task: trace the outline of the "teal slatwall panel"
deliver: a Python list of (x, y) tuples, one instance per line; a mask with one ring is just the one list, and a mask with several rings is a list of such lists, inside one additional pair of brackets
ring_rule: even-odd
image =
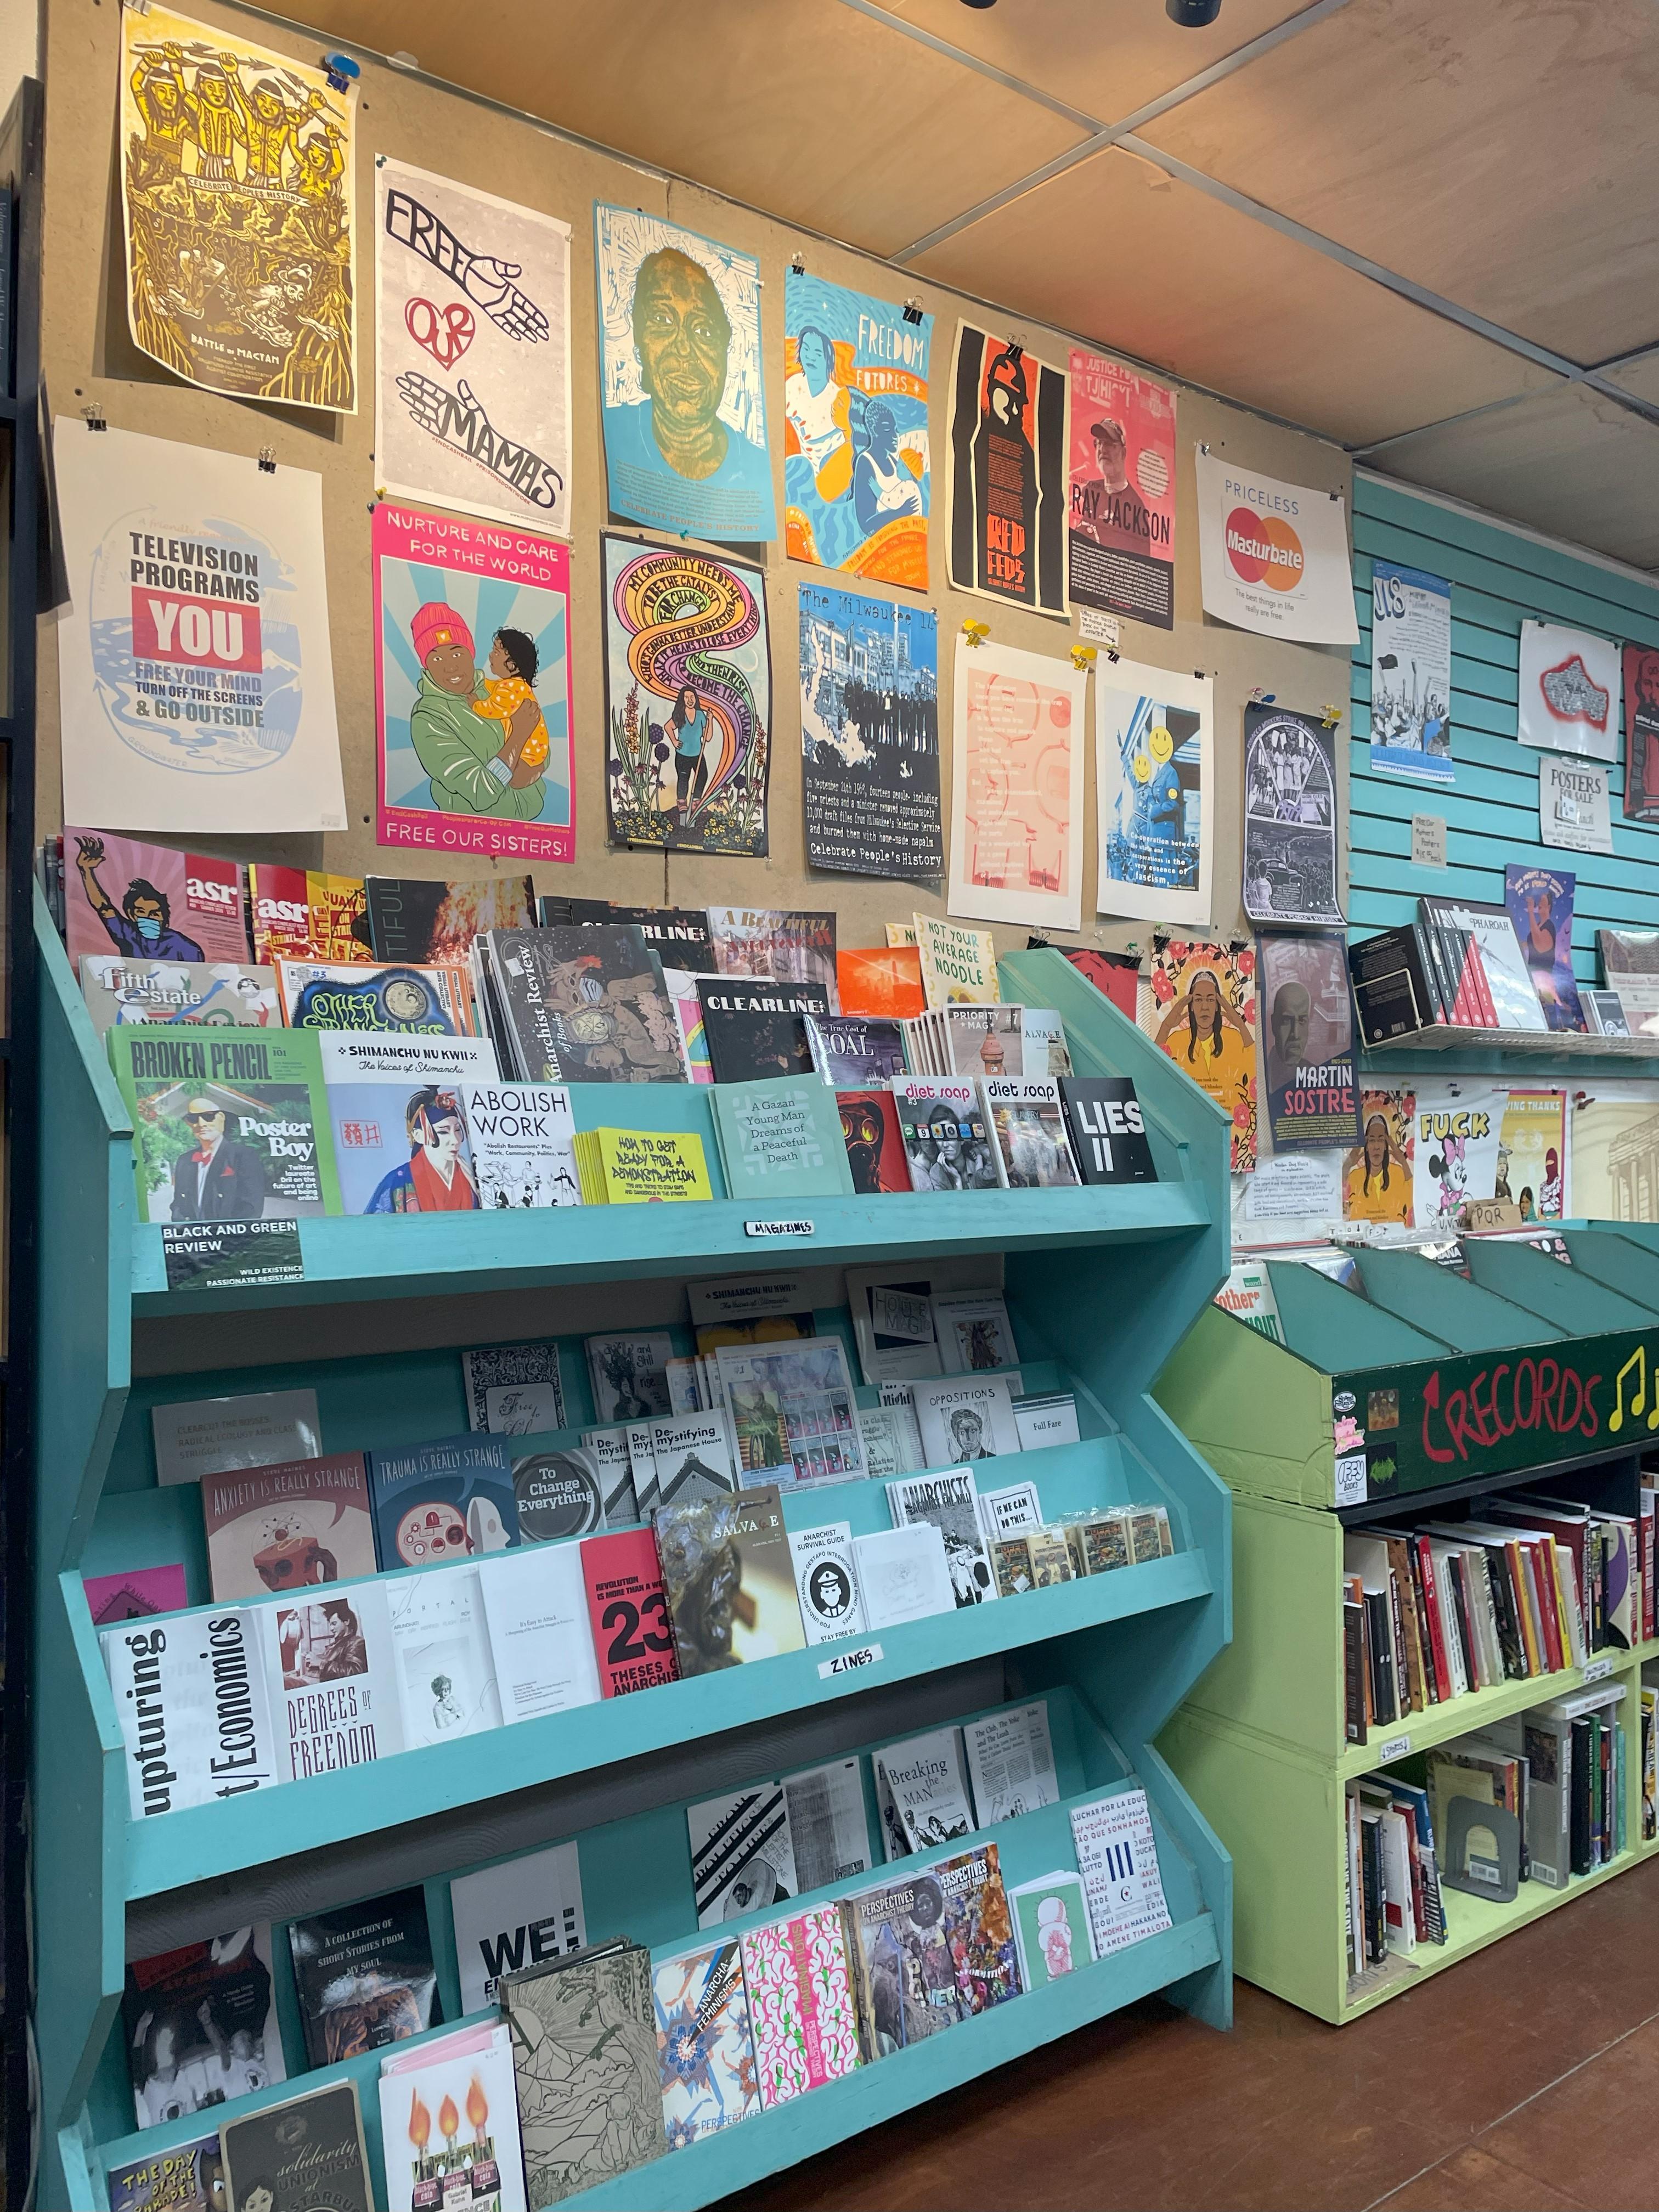
[[(1537, 755), (1516, 742), (1519, 629), (1522, 617), (1565, 622), (1615, 639), (1659, 646), (1659, 589), (1358, 474), (1354, 484), (1354, 589), (1360, 636), (1354, 651), (1351, 682), (1350, 933), (1359, 935), (1413, 918), (1421, 891), (1502, 901), (1505, 863), (1515, 860), (1564, 867), (1577, 874), (1573, 965), (1581, 981), (1599, 981), (1594, 933), (1598, 923), (1659, 928), (1659, 827), (1622, 822), (1623, 744), (1611, 773), (1614, 854), (1565, 854), (1539, 843)], [(1371, 557), (1406, 562), (1449, 580), (1452, 586), (1453, 790), (1372, 775), (1370, 765)], [(1444, 815), (1449, 865), (1445, 872), (1413, 866), (1409, 858), (1412, 812)]]

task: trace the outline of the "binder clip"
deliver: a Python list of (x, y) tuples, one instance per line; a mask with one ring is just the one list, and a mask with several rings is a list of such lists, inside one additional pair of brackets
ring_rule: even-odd
[(1073, 643), (1069, 650), (1073, 666), (1080, 672), (1085, 672), (1097, 661), (1097, 648), (1091, 644)]
[(1011, 333), (1006, 340), (1006, 349), (1014, 365), (1018, 365), (1023, 358), (1023, 347)]
[(1211, 447), (1207, 441), (1200, 441), (1198, 449), (1199, 453), (1207, 458), (1211, 453)]
[(968, 618), (961, 625), (961, 632), (969, 647), (976, 648), (983, 645), (988, 639), (989, 630), (988, 623)]
[(88, 404), (82, 407), (80, 411), (89, 432), (101, 433), (106, 430), (107, 423), (101, 407), (94, 404)]
[(799, 277), (806, 273), (803, 249), (798, 245), (791, 250), (788, 264), (790, 274)]
[(908, 298), (902, 304), (902, 319), (908, 325), (919, 325), (923, 319), (923, 307), (919, 299)]
[(274, 475), (276, 471), (275, 449), (268, 446), (260, 448), (258, 457), (258, 466), (261, 473)]
[(1121, 660), (1121, 653), (1117, 647), (1107, 647), (1107, 657), (1109, 663), (1115, 665)]
[(125, 0), (128, 11), (140, 16), (149, 15), (149, 0)]
[(361, 75), (360, 64), (343, 53), (323, 55), (320, 58), (329, 88), (337, 92), (346, 92)]
[(1344, 709), (1340, 706), (1327, 702), (1320, 709), (1320, 718), (1322, 727), (1328, 731), (1334, 729), (1340, 721)]

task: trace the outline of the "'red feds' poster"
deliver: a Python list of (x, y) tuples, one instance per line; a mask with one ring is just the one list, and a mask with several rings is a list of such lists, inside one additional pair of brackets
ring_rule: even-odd
[(1074, 348), (1070, 354), (1070, 424), (1068, 450), (1068, 595), (1072, 602), (1167, 629), (1173, 628), (1176, 396), (1172, 391), (1091, 352)]
[(958, 325), (952, 375), (947, 546), (949, 581), (954, 588), (1061, 617), (1066, 615), (1066, 379), (1059, 370), (1038, 361), (1010, 339), (996, 337), (964, 323)]

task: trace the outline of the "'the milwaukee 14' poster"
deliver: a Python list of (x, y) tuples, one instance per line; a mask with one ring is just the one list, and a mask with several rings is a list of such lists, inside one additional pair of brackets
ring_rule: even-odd
[(1242, 629), (1302, 642), (1352, 645), (1358, 637), (1352, 588), (1346, 502), (1340, 495), (1254, 474), (1212, 455), (1200, 445), (1196, 454), (1202, 600), (1206, 611)]
[(216, 835), (344, 829), (345, 814), (332, 678), (319, 476), (287, 466), (266, 473), (253, 459), (59, 418), (53, 448), (62, 544), (71, 600), (57, 623), (62, 697), (76, 703), (62, 725), (64, 816), (109, 830)]
[(1094, 353), (1073, 348), (1070, 355), (1068, 597), (1077, 605), (1098, 608), (1167, 629), (1173, 626), (1176, 495), (1175, 466), (1176, 398), (1173, 391)]

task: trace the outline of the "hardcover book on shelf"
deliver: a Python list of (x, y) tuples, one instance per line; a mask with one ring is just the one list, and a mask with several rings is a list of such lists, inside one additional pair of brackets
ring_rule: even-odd
[(939, 1528), (944, 1540), (947, 1567), (958, 1608), (993, 1600), (998, 1594), (978, 1511), (977, 1492), (970, 1469), (960, 1468), (896, 1480), (886, 1486), (895, 1528), (927, 1522)]
[(1009, 1188), (1074, 1188), (1081, 1180), (1071, 1149), (1057, 1082), (1048, 1078), (1039, 1081), (989, 1079), (980, 1085), (987, 1120), (996, 1144), (1002, 1179)]
[(1145, 1790), (1133, 1788), (1072, 1809), (1070, 1820), (1079, 1871), (1085, 1885), (1096, 1956), (1103, 1957), (1172, 1925), (1164, 1896), (1150, 1812)]
[(836, 990), (836, 915), (831, 912), (807, 912), (737, 907), (714, 907), (707, 912), (715, 963), (721, 975), (815, 984), (831, 994)]
[(568, 1425), (557, 1343), (550, 1340), (470, 1348), (461, 1353), (470, 1430), (507, 1435), (538, 1434), (562, 1429)]
[(894, 1076), (906, 1073), (902, 1025), (896, 1020), (846, 1017), (822, 1018), (811, 1015), (806, 1018), (806, 1032), (814, 1068), (823, 1083), (839, 1090), (887, 1085)]
[(666, 1361), (674, 1356), (673, 1340), (667, 1330), (589, 1336), (584, 1340), (597, 1422), (603, 1425), (668, 1415), (672, 1410), (665, 1372)]
[(127, 1964), (122, 2008), (123, 2027), (139, 2130), (161, 2125), (281, 2082), (287, 2078), (275, 2000), (269, 1923), (192, 1942), (159, 1956)]
[(707, 909), (618, 905), (599, 900), (543, 896), (538, 904), (538, 921), (543, 928), (602, 924), (637, 926), (665, 965), (693, 973), (716, 972)]
[(234, 1607), (198, 1613), (159, 1626), (128, 1622), (101, 1632), (100, 1641), (125, 1748), (130, 1813), (137, 1820), (273, 1786), (285, 1778), (262, 1644), (269, 1608)]
[(794, 1571), (801, 1617), (807, 1643), (816, 1644), (863, 1632), (866, 1626), (860, 1589), (850, 1524), (844, 1521), (790, 1532), (788, 1540)]
[(378, 962), (427, 965), (464, 965), (477, 936), (488, 929), (532, 927), (536, 919), (532, 878), (526, 874), (455, 881), (369, 876), (364, 884), (369, 943)]
[(318, 1457), (321, 1450), (321, 1434), (316, 1392), (307, 1389), (161, 1403), (152, 1407), (151, 1420), (158, 1483), (163, 1486), (198, 1480), (206, 1474)]
[(526, 2187), (530, 2206), (543, 2209), (667, 2153), (648, 1950), (623, 1939), (590, 1947), (563, 1960), (502, 1978), (501, 2003), (512, 2039)]
[(291, 2100), (268, 2106), (223, 2124), (220, 2133), (225, 2212), (309, 2212), (320, 2204), (332, 2212), (376, 2212), (356, 2081), (347, 2077)]
[(181, 1609), (188, 1605), (187, 1583), (183, 1564), (171, 1563), (164, 1565), (82, 1579), (82, 1586), (94, 1630)]
[(307, 2057), (312, 2068), (324, 2067), (424, 2033), (443, 2019), (423, 1889), (416, 1885), (289, 1922), (288, 1934)]
[(109, 2212), (226, 2212), (227, 2206), (218, 2130), (141, 2159), (112, 2162), (106, 2171)]
[(814, 1075), (805, 1027), (807, 1015), (827, 1018), (830, 1011), (826, 989), (819, 984), (724, 975), (698, 977), (697, 988), (709, 1059), (717, 1085)]
[(969, 1373), (1017, 1365), (1018, 1356), (1004, 1296), (998, 1290), (934, 1295), (932, 1301), (935, 1334), (945, 1374)]
[(920, 957), (921, 981), (927, 1006), (931, 1009), (957, 1003), (999, 1003), (1000, 995), (994, 937), (988, 929), (969, 927), (917, 913), (914, 917), (915, 939)]
[(1027, 1991), (1037, 1990), (1092, 1962), (1095, 1958), (1085, 1886), (1079, 1873), (1063, 1869), (1019, 1885), (1007, 1893), (1015, 1933), (1022, 1983)]
[(533, 1719), (599, 1700), (601, 1692), (580, 1545), (566, 1543), (495, 1554), (483, 1561), (477, 1570), (501, 1716), (506, 1723)]
[(561, 1083), (681, 1082), (685, 1079), (678, 1029), (657, 954), (638, 927), (617, 923), (598, 926), (494, 931), (477, 939), (476, 955), (491, 982), (504, 1025), (495, 1038), (503, 1075), (520, 1081)]
[(443, 1574), (398, 1576), (386, 1588), (387, 1610), (398, 1678), (404, 1748), (412, 1749), (441, 1744), (502, 1725), (502, 1712), (477, 1567), (457, 1565)]
[(254, 862), (249, 868), (254, 959), (267, 963), (276, 956), (335, 963), (363, 962), (370, 956), (365, 888), (363, 878)]
[(962, 1734), (978, 1827), (988, 1827), (1060, 1801), (1060, 1791), (1050, 1734), (1047, 1702), (1040, 1699), (1022, 1706), (1007, 1708), (963, 1724)]
[(852, 1194), (852, 1182), (835, 1094), (814, 1076), (764, 1081), (719, 1083), (712, 1093), (714, 1124), (729, 1194), (738, 1200), (783, 1202)]
[(283, 1016), (273, 970), (244, 963), (171, 962), (89, 953), (79, 963), (82, 994), (95, 1031), (100, 1038), (116, 1025), (156, 1024), (183, 1026), (281, 1027)]
[(556, 1084), (488, 1084), (462, 1085), (460, 1097), (480, 1207), (499, 1210), (572, 1206), (581, 1203), (574, 1149), (575, 1132), (568, 1087)]
[(203, 963), (247, 963), (252, 951), (246, 917), (243, 869), (238, 862), (210, 858), (104, 832), (65, 826), (63, 835), (65, 932), (70, 967), (77, 969), (83, 956), (116, 954), (136, 959)]
[(769, 2109), (848, 2073), (860, 2063), (859, 2041), (843, 1928), (837, 1906), (831, 1905), (746, 1932), (741, 1941), (757, 2076), (765, 2105)]
[(1502, 903), (1470, 901), (1453, 896), (1423, 895), (1418, 900), (1419, 920), (1444, 944), (1449, 932), (1472, 937), (1479, 951), (1498, 1028), (1519, 1031), (1541, 1031), (1547, 1027), (1545, 1013), (1507, 907)]
[(893, 1091), (913, 1188), (917, 1191), (950, 1193), (994, 1189), (1001, 1186), (996, 1144), (989, 1131), (977, 1090), (974, 1084), (930, 1078), (895, 1079)]
[(576, 1133), (573, 1146), (582, 1204), (656, 1203), (711, 1199), (713, 1193), (702, 1138), (694, 1132), (603, 1128)]
[(744, 1478), (801, 1484), (857, 1479), (865, 1472), (861, 1435), (844, 1349), (839, 1337), (827, 1336), (787, 1343), (719, 1346), (714, 1355), (720, 1394), (728, 1410)]
[(931, 1522), (869, 1533), (854, 1538), (855, 1563), (867, 1628), (873, 1632), (956, 1610), (957, 1599), (941, 1529)]
[(673, 1631), (654, 1538), (648, 1528), (584, 1539), (580, 1547), (593, 1647), (603, 1697), (618, 1697), (679, 1679)]
[(709, 1498), (659, 1506), (653, 1519), (657, 1553), (669, 1607), (680, 1675), (684, 1678), (805, 1648), (805, 1638), (789, 1544), (776, 1486), (769, 1484), (726, 1498)]
[(836, 965), (839, 1001), (842, 1015), (902, 1020), (921, 1014), (927, 1004), (921, 981), (920, 952), (914, 946), (842, 949), (837, 952)]
[(317, 1039), (279, 1030), (183, 1029), (144, 1024), (111, 1030), (106, 1039), (115, 1079), (139, 1138), (134, 1146), (135, 1178), (141, 1220), (173, 1223), (230, 1221), (338, 1214), (341, 1203)]
[(477, 1033), (471, 977), (465, 966), (380, 965), (365, 961), (325, 962), (289, 959), (277, 955), (272, 958), (286, 1025), (297, 1030), (391, 1032), (408, 1036), (466, 1036)]
[(498, 2003), (501, 1978), (579, 1951), (587, 1942), (577, 1844), (566, 1841), (451, 1880), (450, 1892), (463, 2014), (469, 2014)]
[(1006, 1376), (977, 1374), (918, 1381), (912, 1385), (911, 1395), (920, 1431), (925, 1467), (938, 1468), (1018, 1453), (1021, 1448), (1012, 1407), (1010, 1379)]
[(374, 1449), (368, 1456), (376, 1547), (382, 1570), (441, 1564), (513, 1547), (520, 1542), (509, 1448), (501, 1437), (471, 1433), (415, 1447)]
[(932, 1278), (890, 1270), (848, 1270), (844, 1281), (864, 1382), (872, 1386), (939, 1376), (943, 1370), (932, 1316)]
[(947, 1728), (910, 1738), (872, 1753), (872, 1765), (882, 1823), (885, 1855), (889, 1862), (937, 1847), (971, 1832), (975, 1824), (963, 1766), (960, 1730)]
[(854, 1194), (875, 1195), (909, 1191), (911, 1183), (902, 1127), (890, 1089), (837, 1091), (835, 1099)]
[(526, 1546), (543, 1545), (599, 1531), (605, 1525), (605, 1483), (596, 1455), (584, 1447), (515, 1444), (512, 1451), (512, 1475), (521, 1543)]
[(1067, 1078), (1060, 1078), (1060, 1089), (1075, 1158), (1083, 1182), (1088, 1185), (1157, 1181), (1158, 1177), (1143, 1115), (1132, 1079), (1125, 1077)]
[(678, 1952), (653, 1963), (653, 1978), (665, 2132), (669, 2149), (678, 2150), (757, 2113), (762, 2108), (738, 1943), (730, 1941)]
[(282, 1780), (301, 1780), (394, 1755), (404, 1748), (401, 1703), (385, 1586), (361, 1583), (335, 1597), (282, 1602), (252, 1611), (263, 1638)]
[(213, 1598), (221, 1602), (374, 1575), (377, 1564), (368, 1481), (362, 1454), (353, 1453), (203, 1476), (203, 1508)]
[(673, 1416), (651, 1423), (650, 1449), (657, 1470), (657, 1510), (680, 1504), (729, 1500), (739, 1488), (739, 1477), (724, 1412), (715, 1411)]
[(475, 2030), (436, 2039), (396, 2070), (383, 2070), (378, 2084), (387, 2212), (436, 2212), (450, 2203), (473, 2212), (527, 2212), (511, 2033), (503, 2023), (480, 2043)]

